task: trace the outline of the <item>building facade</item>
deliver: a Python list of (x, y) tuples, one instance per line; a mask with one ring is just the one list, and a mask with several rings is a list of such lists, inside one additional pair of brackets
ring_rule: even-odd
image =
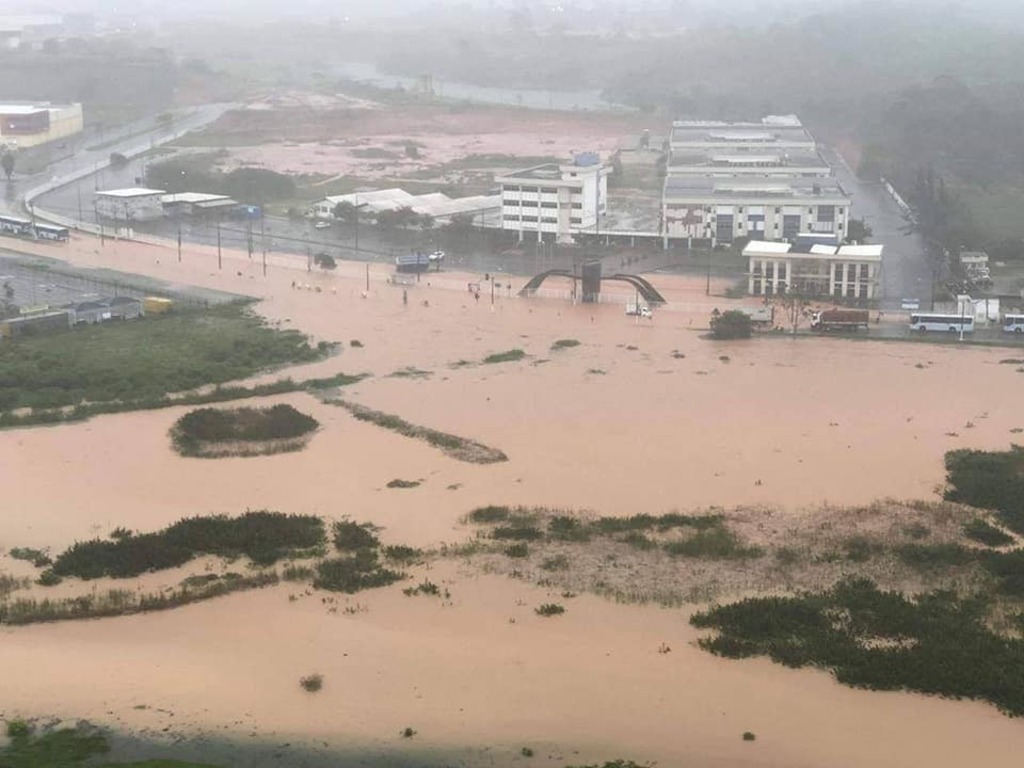
[(54, 105), (46, 102), (40, 103), (18, 103), (0, 104), (0, 143), (15, 148), (27, 148), (70, 137), (83, 131), (83, 114), (81, 104)]
[(840, 241), (846, 238), (851, 198), (835, 179), (773, 179), (759, 180), (690, 176), (669, 176), (665, 181), (662, 199), (663, 234), (666, 248), (673, 240), (704, 241), (713, 244), (729, 244), (742, 237), (757, 240), (793, 240), (801, 233), (835, 234)]
[(577, 156), (571, 164), (545, 164), (496, 178), (501, 187), (502, 229), (518, 232), (520, 242), (529, 237), (538, 240), (571, 241), (576, 233), (599, 233), (601, 218), (607, 214), (607, 178), (610, 171), (593, 152)]
[(671, 154), (699, 151), (725, 151), (733, 153), (777, 154), (795, 150), (815, 151), (815, 141), (795, 115), (783, 116), (768, 116), (757, 122), (684, 121), (674, 121), (669, 141)]
[(162, 201), (165, 191), (142, 188), (130, 188), (126, 189), (101, 191), (96, 192), (94, 200), (96, 213), (99, 217), (128, 224), (134, 221), (145, 221), (158, 219), (164, 216)]
[(748, 292), (752, 295), (772, 295), (795, 293), (808, 297), (825, 296), (863, 302), (877, 299), (881, 273), (883, 245), (838, 246), (814, 245), (805, 251), (798, 251), (790, 243), (752, 241), (745, 248), (743, 254), (748, 260)]

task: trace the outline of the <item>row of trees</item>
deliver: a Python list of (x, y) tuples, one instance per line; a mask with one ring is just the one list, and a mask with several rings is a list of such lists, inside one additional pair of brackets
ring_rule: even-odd
[[(419, 214), (411, 208), (406, 206), (397, 209), (380, 211), (374, 214), (374, 221), (378, 227), (389, 230), (418, 228), (424, 230), (434, 229), (436, 222), (434, 217), (428, 214)], [(349, 202), (340, 202), (331, 210), (334, 218), (350, 226), (356, 226), (361, 220), (361, 207)], [(468, 224), (472, 226), (472, 218), (470, 214)]]

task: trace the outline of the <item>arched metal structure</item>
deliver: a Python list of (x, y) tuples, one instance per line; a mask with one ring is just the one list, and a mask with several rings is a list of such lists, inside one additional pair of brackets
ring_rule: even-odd
[[(659, 293), (649, 281), (637, 275), (625, 274), (616, 274), (608, 276), (602, 276), (601, 281), (611, 281), (625, 282), (633, 286), (648, 305), (662, 305), (667, 303), (663, 296)], [(519, 292), (520, 296), (527, 297), (532, 296), (548, 277), (563, 277), (574, 278), (578, 277), (569, 270), (563, 269), (552, 269), (539, 274), (531, 278)]]

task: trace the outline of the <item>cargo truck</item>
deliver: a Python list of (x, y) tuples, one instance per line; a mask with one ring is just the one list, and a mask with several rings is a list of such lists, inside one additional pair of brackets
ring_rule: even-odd
[(869, 310), (853, 309), (827, 309), (813, 313), (811, 320), (811, 330), (819, 332), (845, 332), (867, 330), (869, 323)]

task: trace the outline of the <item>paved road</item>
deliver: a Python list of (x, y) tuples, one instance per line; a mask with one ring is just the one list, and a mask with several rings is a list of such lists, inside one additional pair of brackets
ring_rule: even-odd
[[(88, 131), (70, 140), (68, 150), (71, 155), (52, 164), (43, 172), (28, 176), (15, 173), (10, 181), (0, 179), (0, 211), (17, 215), (25, 215), (20, 202), (26, 193), (43, 185), (90, 171), (96, 172), (96, 181), (89, 180), (90, 189), (103, 188), (107, 171), (102, 169), (109, 163), (110, 155), (115, 152), (131, 156), (164, 143), (185, 130), (195, 130), (212, 123), (234, 104), (212, 104), (199, 107), (174, 111), (175, 120), (169, 124), (159, 123), (153, 115), (121, 127), (115, 131), (98, 132)], [(77, 184), (71, 188), (71, 195), (76, 195)], [(41, 198), (36, 204), (46, 207)], [(132, 185), (136, 182), (133, 175), (130, 180)], [(66, 216), (76, 214), (64, 212)]]
[(922, 307), (927, 308), (930, 300), (932, 275), (919, 236), (907, 233), (907, 224), (899, 209), (880, 184), (860, 181), (834, 148), (821, 147), (825, 158), (835, 169), (837, 178), (853, 196), (851, 217), (864, 219), (874, 233), (872, 241), (884, 245), (882, 287), (883, 307), (898, 307), (901, 298), (918, 298)]

